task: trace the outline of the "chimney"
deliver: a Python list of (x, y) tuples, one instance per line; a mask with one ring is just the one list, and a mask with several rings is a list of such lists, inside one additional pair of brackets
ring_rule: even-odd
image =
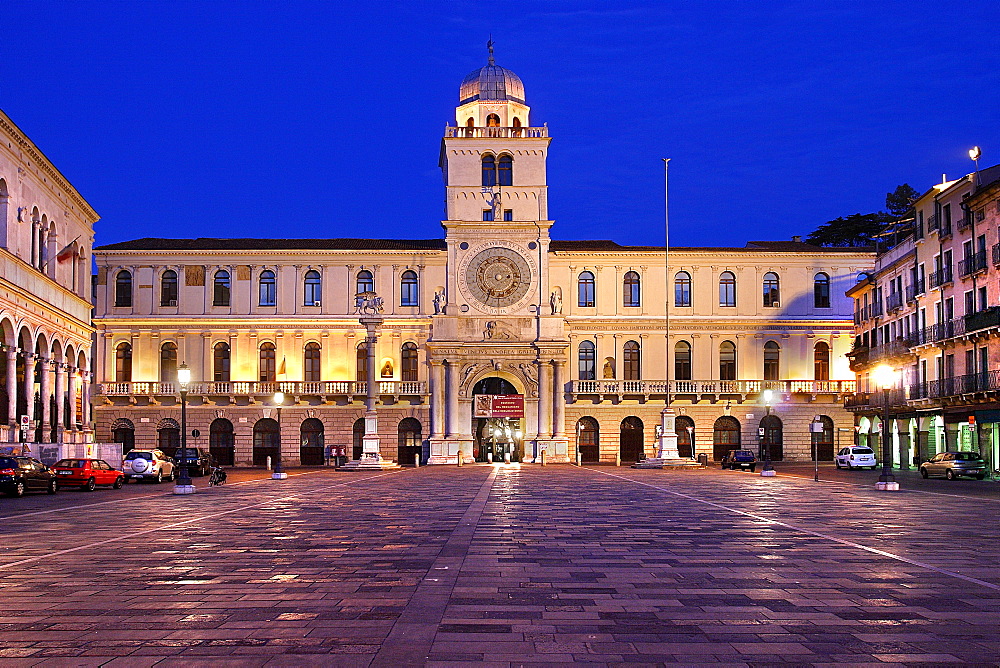
[(801, 243), (802, 239), (803, 238), (799, 235), (796, 235), (792, 236), (792, 241), (795, 243)]

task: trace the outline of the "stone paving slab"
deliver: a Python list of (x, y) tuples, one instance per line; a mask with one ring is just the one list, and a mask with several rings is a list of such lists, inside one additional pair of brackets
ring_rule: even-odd
[(6, 539), (0, 549), (0, 665), (233, 665), (248, 666), (545, 665), (586, 662), (597, 664), (844, 665), (997, 664), (1000, 653), (1000, 530), (995, 523), (954, 523), (954, 517), (995, 516), (1000, 506), (993, 499), (880, 493), (853, 485), (821, 484), (802, 478), (745, 476), (716, 471), (669, 472), (609, 468), (468, 466), (347, 475), (327, 472), (205, 490), (187, 498), (136, 492), (129, 502), (81, 506), (64, 494), (45, 499), (44, 514), (19, 517), (4, 500), (0, 508)]

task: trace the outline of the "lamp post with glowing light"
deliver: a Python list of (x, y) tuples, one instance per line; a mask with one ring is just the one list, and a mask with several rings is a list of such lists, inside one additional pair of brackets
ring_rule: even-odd
[(282, 464), (281, 441), (281, 409), (285, 400), (285, 395), (280, 389), (274, 393), (273, 400), (276, 407), (277, 423), (278, 424), (277, 435), (278, 446), (277, 459), (272, 475), (272, 479), (286, 479), (288, 474), (283, 471)]
[(182, 456), (179, 477), (173, 491), (174, 494), (191, 494), (195, 492), (195, 488), (190, 478), (187, 463), (188, 453), (186, 449), (187, 442), (186, 411), (188, 388), (191, 378), (191, 370), (183, 360), (177, 371), (177, 377), (181, 402), (181, 432), (180, 445)]
[(875, 368), (872, 373), (872, 378), (876, 385), (882, 389), (884, 414), (881, 424), (881, 432), (880, 436), (882, 448), (882, 470), (875, 488), (882, 491), (895, 491), (900, 488), (891, 471), (892, 454), (891, 449), (890, 420), (890, 391), (897, 383), (897, 373), (891, 366), (883, 364)]
[(770, 443), (770, 439), (767, 432), (769, 422), (768, 418), (770, 414), (771, 404), (773, 397), (773, 391), (769, 389), (765, 389), (762, 393), (762, 397), (765, 405), (765, 419), (761, 422), (765, 425), (761, 429), (761, 438), (763, 439), (765, 460), (763, 468), (761, 472), (761, 476), (770, 477), (775, 475), (771, 460)]

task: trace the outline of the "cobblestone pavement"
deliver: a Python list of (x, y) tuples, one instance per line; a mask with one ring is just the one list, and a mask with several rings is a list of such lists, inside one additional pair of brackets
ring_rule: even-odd
[(1000, 655), (1000, 548), (997, 500), (915, 492), (882, 493), (861, 486), (708, 470), (680, 472), (563, 466), (467, 466), (370, 473), (301, 472), (285, 481), (251, 479), (181, 498), (155, 488), (107, 502), (83, 504), (67, 493), (48, 498), (43, 510), (0, 501), (0, 666), (25, 665), (439, 665), (481, 663), (500, 666), (585, 662), (609, 664), (996, 664)]

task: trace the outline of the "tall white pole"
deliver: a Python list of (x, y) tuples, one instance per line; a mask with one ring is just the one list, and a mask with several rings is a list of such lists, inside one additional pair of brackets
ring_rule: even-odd
[(657, 460), (677, 460), (679, 457), (675, 427), (675, 417), (671, 405), (671, 377), (670, 366), (671, 362), (670, 327), (669, 315), (671, 282), (669, 256), (669, 210), (668, 199), (669, 187), (668, 174), (669, 158), (663, 159), (664, 165), (664, 198), (665, 260), (664, 264), (665, 274), (664, 316), (665, 320), (665, 405), (661, 415), (660, 435), (657, 445)]

